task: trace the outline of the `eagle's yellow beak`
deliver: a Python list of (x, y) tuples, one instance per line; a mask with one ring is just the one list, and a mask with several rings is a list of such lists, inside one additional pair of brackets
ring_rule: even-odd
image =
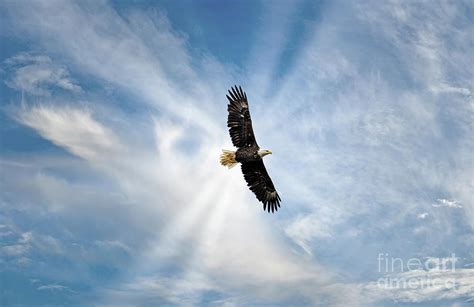
[(263, 149), (264, 150), (259, 150), (258, 153), (259, 156), (262, 157), (266, 156), (267, 155), (272, 154), (272, 151)]

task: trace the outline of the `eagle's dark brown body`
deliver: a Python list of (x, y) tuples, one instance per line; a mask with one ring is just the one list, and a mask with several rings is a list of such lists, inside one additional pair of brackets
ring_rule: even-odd
[(258, 154), (258, 150), (261, 149), (257, 146), (256, 145), (252, 146), (244, 147), (238, 149), (236, 152), (235, 159), (236, 161), (241, 163), (245, 162), (249, 162), (253, 161), (262, 160), (262, 159)]

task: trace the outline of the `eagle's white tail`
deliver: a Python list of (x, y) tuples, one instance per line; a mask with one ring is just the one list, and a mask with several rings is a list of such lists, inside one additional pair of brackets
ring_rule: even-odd
[(226, 150), (222, 150), (223, 152), (220, 157), (220, 162), (223, 166), (227, 166), (229, 169), (233, 167), (238, 163), (235, 159), (235, 151)]

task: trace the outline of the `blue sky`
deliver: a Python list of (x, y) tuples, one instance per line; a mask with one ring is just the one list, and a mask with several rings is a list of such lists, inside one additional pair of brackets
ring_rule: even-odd
[[(0, 105), (0, 306), (35, 305), (261, 305), (462, 306), (474, 302), (473, 102), (473, 47), (474, 5), (469, 1), (78, 1), (1, 1)], [(239, 169), (225, 169), (217, 163), (221, 149), (233, 148), (226, 129), (226, 90), (240, 83), (248, 94), (258, 145), (274, 152), (264, 160), (283, 201), (278, 214), (268, 215), (247, 188)]]

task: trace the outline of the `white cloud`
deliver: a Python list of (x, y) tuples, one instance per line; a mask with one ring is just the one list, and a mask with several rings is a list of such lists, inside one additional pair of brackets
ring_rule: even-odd
[(50, 284), (46, 285), (43, 285), (38, 287), (37, 290), (42, 291), (73, 291), (68, 288), (68, 287), (58, 284)]
[(324, 205), (322, 209), (310, 214), (301, 215), (295, 218), (285, 229), (285, 233), (308, 254), (312, 256), (311, 245), (311, 241), (316, 238), (323, 239), (328, 239), (333, 237), (333, 228), (341, 219), (341, 217), (336, 215), (334, 211)]
[(160, 278), (155, 277), (149, 278), (142, 277), (132, 283), (126, 284), (122, 289), (108, 289), (107, 294), (109, 301), (105, 301), (106, 305), (110, 303), (123, 305), (132, 304), (130, 305), (141, 304), (147, 301), (159, 302), (162, 304), (167, 304), (190, 305), (199, 303), (200, 295), (203, 291), (214, 291), (219, 290), (220, 286), (210, 282), (205, 276), (195, 275), (189, 276), (185, 279), (171, 278), (164, 277)]
[[(141, 281), (140, 272), (158, 270), (168, 263), (172, 263), (183, 257), (182, 253), (191, 253), (192, 260), (181, 259), (187, 264), (186, 274), (202, 274), (225, 283), (228, 290), (238, 285), (243, 290), (261, 297), (281, 287), (277, 284), (266, 290), (259, 285), (272, 284), (274, 280), (288, 280), (297, 285), (308, 279), (316, 286), (329, 276), (316, 265), (308, 262), (303, 265), (274, 237), (269, 229), (266, 212), (256, 216), (253, 196), (247, 190), (239, 172), (224, 171), (217, 162), (217, 156), (209, 155), (209, 150), (218, 153), (221, 146), (216, 145), (215, 140), (210, 140), (190, 157), (178, 145), (186, 136), (181, 126), (162, 120), (155, 122), (156, 148), (135, 148), (131, 150), (122, 150), (130, 140), (126, 134), (119, 139), (110, 128), (95, 120), (90, 111), (73, 108), (46, 106), (37, 106), (23, 111), (18, 116), (19, 120), (38, 131), (43, 137), (66, 149), (71, 153), (87, 160), (96, 169), (116, 178), (127, 199), (133, 200), (137, 221), (127, 220), (128, 226), (147, 228), (157, 238), (149, 239), (147, 249), (136, 251), (129, 248), (127, 243), (116, 240), (106, 240), (96, 241), (96, 245), (102, 249), (120, 248), (138, 257), (132, 270), (137, 272), (137, 282)], [(67, 182), (42, 174), (41, 178), (32, 183), (40, 189), (41, 195), (47, 199), (50, 210), (65, 212), (78, 210), (74, 200), (78, 197), (78, 203), (91, 192), (84, 194)], [(134, 285), (125, 284), (117, 286), (117, 291), (107, 292), (119, 295), (106, 299), (115, 302), (122, 296), (118, 293)], [(95, 212), (100, 213), (103, 205), (98, 201), (93, 206)], [(22, 235), (23, 241), (32, 241), (30, 232)], [(188, 244), (199, 247), (191, 251)], [(153, 223), (142, 223), (149, 218)], [(204, 290), (198, 287), (193, 289), (198, 292)], [(184, 282), (178, 279), (176, 286)], [(189, 294), (186, 289), (182, 296)], [(124, 209), (110, 208), (115, 211)], [(69, 203), (70, 207), (63, 205)]]
[(116, 154), (122, 150), (122, 146), (112, 131), (109, 130), (92, 118), (90, 111), (78, 108), (66, 107), (55, 107), (42, 105), (30, 108), (23, 111), (18, 116), (19, 121), (28, 126), (38, 131), (44, 138), (48, 139), (59, 146), (63, 146), (74, 154), (87, 160), (94, 160), (100, 157), (107, 159), (113, 154)]
[(437, 93), (454, 93), (463, 95), (467, 96), (471, 96), (472, 95), (471, 91), (467, 88), (461, 87), (457, 87), (446, 84), (441, 84), (438, 86), (434, 86), (430, 89), (433, 91)]
[(81, 88), (70, 78), (68, 70), (66, 68), (54, 63), (48, 56), (40, 55), (34, 55), (27, 53), (21, 53), (4, 61), (12, 76), (5, 83), (10, 87), (19, 90), (31, 95), (42, 96), (50, 96), (55, 87), (72, 92), (80, 92)]
[(443, 300), (451, 300), (460, 299), (465, 301), (474, 298), (474, 269), (456, 269), (455, 271), (449, 270), (432, 270), (428, 271), (420, 270), (415, 270), (397, 274), (393, 274), (382, 277), (376, 282), (369, 283), (361, 287), (361, 293), (368, 302), (384, 300), (390, 300), (396, 302), (410, 303), (433, 302)]
[(95, 243), (97, 246), (107, 248), (112, 250), (115, 249), (120, 249), (122, 250), (130, 253), (133, 252), (129, 246), (128, 246), (124, 243), (120, 241), (116, 240), (108, 241), (110, 240), (96, 240)]
[[(381, 24), (381, 38), (396, 40), (393, 49), (403, 60), (415, 51), (424, 61), (405, 65), (414, 77), (430, 75), (423, 89), (398, 89), (380, 67), (367, 74), (367, 58), (360, 59), (356, 49), (347, 47), (346, 31), (361, 26), (351, 19), (345, 20), (335, 8), (324, 14), (325, 21), (336, 20), (342, 24), (323, 23), (313, 35), (273, 99), (260, 104), (254, 102), (265, 100), (257, 94), (252, 95), (252, 116), (260, 145), (274, 149), (275, 155), (267, 160), (268, 169), (284, 198), (283, 209), (274, 218), (262, 213), (253, 196), (247, 189), (238, 170), (226, 171), (216, 162), (221, 148), (231, 147), (225, 129), (225, 100), (222, 92), (238, 78), (210, 56), (197, 63), (186, 50), (186, 40), (175, 33), (162, 13), (120, 15), (102, 2), (93, 5), (46, 1), (25, 4), (13, 3), (11, 10), (22, 29), (39, 39), (45, 48), (62, 53), (75, 69), (136, 95), (138, 102), (152, 106), (147, 122), (128, 114), (100, 112), (100, 107), (61, 103), (26, 107), (18, 112), (17, 119), (48, 140), (88, 162), (80, 165), (87, 178), (104, 177), (106, 187), (74, 182), (46, 170), (72, 171), (71, 161), (14, 160), (9, 165), (12, 176), (6, 179), (24, 201), (45, 208), (45, 212), (63, 217), (74, 216), (85, 221), (93, 219), (110, 232), (101, 239), (94, 238), (94, 249), (105, 250), (121, 249), (134, 256), (128, 265), (131, 277), (125, 282), (97, 290), (106, 303), (113, 305), (122, 302), (134, 304), (141, 299), (159, 299), (162, 293), (170, 303), (198, 303), (203, 293), (213, 290), (226, 294), (236, 303), (277, 302), (301, 296), (306, 303), (330, 303), (345, 305), (354, 297), (364, 302), (359, 291), (367, 292), (374, 303), (385, 298), (373, 284), (354, 285), (336, 281), (331, 268), (320, 268), (317, 256), (301, 259), (282, 238), (285, 234), (308, 253), (333, 252), (330, 245), (320, 252), (315, 242), (346, 240), (348, 250), (355, 233), (365, 235), (361, 241), (372, 235), (397, 229), (421, 207), (427, 191), (447, 186), (463, 204), (469, 199), (469, 166), (458, 172), (440, 162), (466, 150), (453, 146), (445, 156), (438, 156), (431, 145), (445, 142), (438, 119), (442, 116), (438, 104), (432, 103), (432, 87), (452, 86), (443, 73), (444, 56), (439, 53), (440, 36), (417, 30), (416, 47), (399, 36), (397, 23), (385, 23), (386, 11), (367, 10), (375, 29)], [(47, 73), (18, 80), (17, 86), (34, 93), (45, 89), (41, 80)], [(49, 57), (24, 54), (10, 60), (10, 65), (31, 61), (32, 65), (53, 67)], [(412, 9), (392, 4), (395, 15), (417, 29)], [(270, 73), (282, 51), (273, 49), (270, 58), (254, 70)], [(256, 77), (248, 92), (263, 93), (268, 85), (268, 79)], [(442, 233), (451, 222), (447, 217), (435, 216), (440, 220), (427, 234)], [(411, 300), (416, 292), (389, 292), (388, 299)], [(79, 261), (93, 261), (96, 255), (84, 248), (78, 248), (81, 252)], [(68, 85), (57, 81), (69, 78), (66, 70), (55, 77), (55, 85), (67, 89)], [(172, 278), (166, 277), (166, 270), (179, 264), (179, 270)], [(397, 247), (406, 244), (391, 236), (388, 243)], [(24, 254), (18, 246), (6, 250), (17, 256)], [(437, 240), (427, 240), (426, 248), (436, 248)], [(455, 88), (470, 90), (462, 79)], [(452, 297), (463, 297), (464, 285), (462, 292), (453, 292)], [(275, 35), (283, 46), (286, 37)], [(437, 288), (435, 297), (441, 297), (442, 289)], [(33, 195), (34, 201), (28, 199), (25, 190)], [(470, 284), (461, 274), (463, 285)], [(430, 295), (422, 291), (423, 301)], [(100, 106), (109, 102), (98, 100)], [(112, 110), (121, 106), (106, 106)]]
[(0, 255), (14, 258), (12, 262), (16, 262), (22, 266), (30, 263), (32, 261), (28, 257), (35, 253), (39, 253), (51, 255), (57, 255), (62, 254), (63, 250), (59, 241), (51, 236), (31, 231), (24, 232), (15, 226), (7, 226), (10, 234), (8, 239), (11, 243), (0, 247)]
[(433, 204), (432, 205), (432, 206), (437, 208), (439, 207), (456, 208), (462, 208), (462, 205), (460, 204), (455, 200), (441, 199), (437, 199), (437, 203)]
[(20, 256), (28, 252), (29, 248), (29, 246), (28, 245), (20, 244), (16, 244), (12, 245), (8, 245), (0, 247), (0, 252), (5, 255), (10, 256)]
[(424, 212), (422, 213), (417, 214), (417, 219), (426, 219), (426, 218), (429, 214), (430, 213)]

